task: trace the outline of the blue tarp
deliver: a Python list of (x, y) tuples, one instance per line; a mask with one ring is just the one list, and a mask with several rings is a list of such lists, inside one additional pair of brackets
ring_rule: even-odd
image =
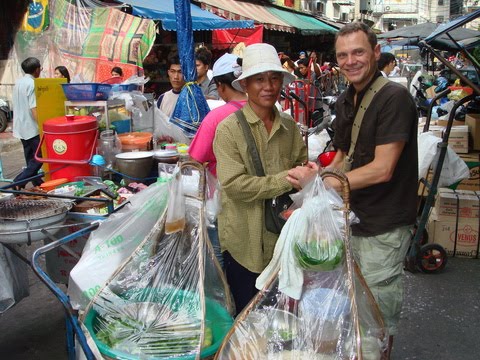
[[(173, 31), (177, 31), (177, 20), (175, 14), (174, 0), (123, 0), (121, 1), (132, 6), (134, 16), (138, 16), (154, 20), (160, 20), (163, 30)], [(203, 10), (196, 5), (190, 4), (192, 23), (192, 30), (207, 30), (241, 28), (253, 28), (254, 24), (254, 20), (227, 20), (207, 11)]]

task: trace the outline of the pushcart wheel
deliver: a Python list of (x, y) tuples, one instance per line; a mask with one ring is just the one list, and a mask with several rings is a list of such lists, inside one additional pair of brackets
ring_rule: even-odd
[(447, 254), (445, 250), (441, 245), (435, 244), (428, 244), (421, 247), (418, 256), (418, 265), (421, 270), (425, 273), (434, 273), (442, 270), (445, 268), (447, 261)]

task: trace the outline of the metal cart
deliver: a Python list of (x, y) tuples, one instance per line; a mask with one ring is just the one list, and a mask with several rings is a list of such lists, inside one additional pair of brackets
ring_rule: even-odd
[[(463, 51), (480, 72), (480, 64), (463, 46), (454, 40), (449, 33), (453, 30), (479, 17), (480, 17), (480, 9), (470, 14), (458, 18), (449, 23), (438, 27), (436, 31), (419, 44), (426, 51), (435, 57), (455, 74), (466, 84), (473, 89), (473, 94), (467, 96), (456, 102), (454, 106), (451, 110), (446, 128), (442, 137), (442, 141), (437, 145), (439, 150), (439, 155), (431, 183), (424, 179), (420, 179), (428, 193), (426, 197), (422, 198), (419, 209), (419, 215), (413, 237), (411, 246), (406, 257), (405, 264), (406, 269), (413, 272), (419, 268), (423, 271), (429, 273), (433, 273), (443, 269), (447, 261), (446, 251), (438, 244), (427, 243), (428, 236), (425, 229), (437, 192), (437, 187), (447, 151), (448, 141), (456, 111), (460, 106), (474, 99), (480, 95), (480, 88), (469, 79), (445, 59), (441, 55), (439, 52), (432, 47), (446, 40), (450, 42), (459, 51)], [(447, 89), (435, 97), (429, 108), (424, 131), (428, 131), (433, 107), (436, 101), (447, 94), (451, 90)]]

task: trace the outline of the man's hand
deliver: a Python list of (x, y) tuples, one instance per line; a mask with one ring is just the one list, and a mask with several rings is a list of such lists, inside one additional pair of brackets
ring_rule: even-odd
[(289, 170), (286, 179), (295, 189), (300, 190), (314, 178), (317, 173), (319, 168), (317, 164), (313, 162), (309, 162), (304, 166), (298, 166)]

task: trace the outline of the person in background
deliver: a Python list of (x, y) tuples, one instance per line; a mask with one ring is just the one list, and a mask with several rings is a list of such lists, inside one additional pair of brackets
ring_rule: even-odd
[[(42, 69), (40, 62), (37, 58), (29, 57), (22, 62), (21, 66), (25, 75), (17, 81), (14, 87), (12, 96), (13, 104), (13, 136), (21, 140), (24, 152), (26, 166), (21, 173), (14, 178), (14, 183), (17, 183), (18, 188), (24, 188), (29, 181), (27, 179), (37, 175), (43, 164), (35, 159), (35, 153), (40, 143), (39, 130), (37, 119), (37, 115), (36, 98), (34, 88), (34, 79), (39, 77)], [(34, 186), (39, 186), (43, 181), (36, 177), (32, 182)]]
[(175, 108), (181, 90), (185, 84), (184, 77), (181, 68), (180, 60), (178, 54), (179, 53), (173, 53), (167, 58), (168, 72), (168, 76), (172, 89), (160, 95), (157, 101), (157, 106), (167, 117), (171, 117)]
[(123, 77), (123, 70), (119, 67), (113, 67), (111, 71), (111, 76), (114, 77)]
[(257, 278), (271, 260), (278, 235), (267, 231), (264, 221), (265, 200), (288, 192), (293, 188), (286, 179), (287, 171), (292, 168), (305, 162), (307, 158), (306, 148), (299, 130), (290, 115), (278, 111), (275, 105), (282, 88), (294, 80), (294, 76), (283, 68), (275, 48), (269, 44), (257, 43), (246, 47), (243, 54), (242, 67), (242, 75), (231, 83), (233, 87), (248, 94), (248, 102), (241, 110), (252, 133), (266, 176), (258, 176), (255, 170), (245, 137), (236, 114), (230, 115), (218, 125), (213, 146), (217, 164), (217, 174), (221, 189), (221, 197), (222, 209), (218, 216), (219, 236), (224, 258), (225, 271), (238, 313), (243, 309), (257, 292), (255, 284)]
[(301, 51), (299, 54), (299, 58), (294, 62), (295, 66), (298, 67), (298, 63), (301, 59), (305, 59), (306, 57), (306, 53), (305, 51)]
[(54, 77), (57, 78), (65, 78), (67, 79), (67, 83), (70, 83), (70, 75), (68, 69), (64, 66), (57, 66), (55, 69), (54, 73)]
[[(410, 244), (411, 236), (416, 219), (418, 174), (417, 132), (418, 118), (414, 99), (403, 85), (390, 81), (374, 96), (363, 117), (351, 164), (351, 170), (346, 173), (351, 188), (350, 199), (351, 208), (361, 221), (351, 226), (353, 235), (351, 239), (353, 255), (381, 311), (390, 336), (385, 358), (389, 360), (393, 337), (396, 333), (403, 301), (403, 269), (405, 257)], [(337, 100), (333, 142), (337, 153), (330, 167), (342, 170), (351, 142), (352, 126), (359, 104), (374, 81), (382, 75), (378, 69), (377, 62), (380, 56), (380, 48), (375, 34), (365, 23), (353, 22), (342, 27), (336, 35), (335, 46), (337, 61), (341, 71), (350, 82), (350, 86)], [(294, 187), (300, 188), (319, 171), (315, 163), (310, 163), (302, 168), (298, 167), (289, 172), (288, 178)], [(325, 183), (340, 191), (340, 182), (330, 178)]]
[(395, 67), (396, 65), (396, 60), (394, 55), (388, 52), (382, 52), (377, 63), (378, 64), (378, 68), (381, 72), (384, 77), (388, 77)]
[(211, 64), (212, 56), (211, 52), (205, 47), (200, 47), (195, 53), (197, 76), (197, 82), (201, 89), (206, 99), (210, 99), (217, 100), (219, 99), (217, 88), (214, 81), (210, 80), (207, 74)]
[[(218, 124), (231, 114), (240, 109), (245, 105), (247, 98), (245, 93), (232, 87), (232, 82), (240, 76), (241, 72), (240, 59), (235, 55), (227, 53), (220, 57), (213, 65), (213, 80), (216, 84), (219, 96), (227, 103), (210, 111), (203, 120), (192, 142), (189, 147), (189, 153), (192, 159), (202, 163), (206, 163), (208, 169), (215, 177), (217, 176), (216, 167), (217, 163), (213, 149), (213, 142)], [(209, 237), (212, 243), (216, 257), (223, 269), (224, 264), (218, 237), (218, 232), (216, 224), (211, 224), (208, 228)]]

